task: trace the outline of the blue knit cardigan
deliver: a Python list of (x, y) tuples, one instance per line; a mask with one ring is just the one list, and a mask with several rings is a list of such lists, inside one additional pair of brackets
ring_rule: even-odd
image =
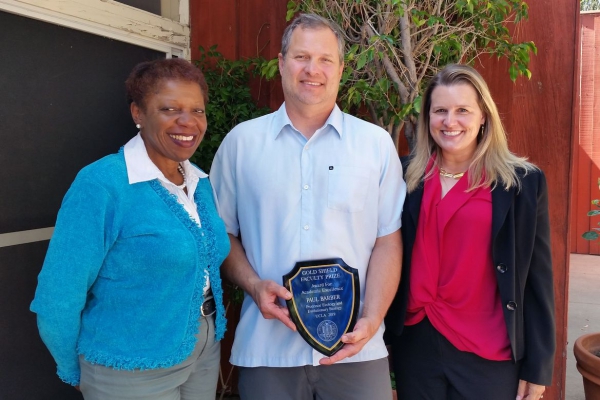
[(80, 377), (78, 354), (82, 354), (89, 362), (123, 370), (166, 368), (180, 363), (191, 354), (195, 346), (207, 272), (217, 307), (216, 320), (216, 339), (220, 341), (226, 329), (219, 267), (229, 251), (229, 243), (224, 224), (217, 214), (209, 179), (200, 179), (194, 195), (202, 227), (195, 223), (186, 211), (158, 180), (129, 184), (123, 150), (108, 156), (82, 169), (64, 198), (42, 270), (38, 278), (38, 285), (31, 309), (37, 316), (40, 335), (57, 363), (57, 374), (66, 383), (78, 385)]

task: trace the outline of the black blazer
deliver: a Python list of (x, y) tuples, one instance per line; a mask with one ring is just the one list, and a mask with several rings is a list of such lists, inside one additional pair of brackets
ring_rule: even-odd
[[(507, 190), (499, 183), (492, 192), (492, 248), (494, 264), (506, 324), (511, 345), (513, 360), (521, 362), (520, 379), (533, 383), (547, 386), (551, 384), (555, 349), (554, 299), (547, 189), (545, 177), (542, 171), (535, 171), (524, 174), (521, 170), (519, 174), (522, 184), (521, 191), (514, 187)], [(423, 184), (416, 189), (407, 195), (403, 209), (401, 230), (404, 244), (402, 274), (399, 289), (386, 317), (387, 334), (402, 335), (408, 299), (412, 253), (415, 240), (419, 214), (423, 193)]]

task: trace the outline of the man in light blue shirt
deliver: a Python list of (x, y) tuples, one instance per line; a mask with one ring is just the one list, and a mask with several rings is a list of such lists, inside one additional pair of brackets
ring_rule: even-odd
[[(243, 399), (286, 399), (295, 400), (330, 399), (391, 399), (386, 349), (383, 340), (383, 318), (397, 289), (400, 276), (402, 244), (399, 230), (405, 187), (398, 155), (389, 134), (379, 127), (341, 112), (335, 103), (343, 68), (343, 37), (335, 23), (314, 15), (304, 14), (295, 19), (284, 33), (279, 61), (285, 102), (277, 112), (238, 125), (225, 138), (212, 164), (211, 177), (231, 242), (231, 253), (221, 268), (225, 276), (244, 290), (246, 294), (231, 356), (232, 364), (240, 366), (240, 393)], [(284, 301), (291, 298), (291, 293), (282, 286), (282, 276), (290, 271), (298, 261), (339, 258), (360, 272), (360, 304), (359, 317), (353, 331), (342, 336), (343, 348), (328, 358), (309, 346), (296, 331)]]

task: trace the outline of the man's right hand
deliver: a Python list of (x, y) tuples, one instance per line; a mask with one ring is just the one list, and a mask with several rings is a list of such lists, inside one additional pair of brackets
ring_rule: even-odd
[(257, 280), (252, 286), (250, 294), (265, 319), (278, 319), (289, 328), (295, 331), (296, 327), (289, 315), (289, 311), (286, 306), (281, 306), (278, 298), (282, 298), (288, 300), (292, 298), (292, 294), (284, 287), (271, 280)]
[(289, 312), (286, 306), (280, 306), (279, 297), (288, 300), (292, 298), (292, 294), (284, 287), (271, 280), (261, 280), (257, 273), (250, 264), (246, 256), (245, 251), (238, 237), (228, 233), (230, 239), (231, 247), (230, 253), (222, 265), (221, 270), (226, 279), (239, 286), (252, 297), (265, 319), (278, 319), (289, 328), (295, 331), (296, 328), (289, 316)]

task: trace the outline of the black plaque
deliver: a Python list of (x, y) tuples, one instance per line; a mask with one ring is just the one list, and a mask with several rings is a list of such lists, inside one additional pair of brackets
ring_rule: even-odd
[(349, 266), (340, 258), (327, 259), (297, 262), (293, 269), (283, 277), (284, 286), (292, 293), (292, 298), (286, 301), (291, 317), (303, 339), (316, 350), (327, 356), (334, 354), (345, 345), (341, 340), (342, 336), (353, 329), (357, 319), (360, 301), (360, 287), (358, 270)]

